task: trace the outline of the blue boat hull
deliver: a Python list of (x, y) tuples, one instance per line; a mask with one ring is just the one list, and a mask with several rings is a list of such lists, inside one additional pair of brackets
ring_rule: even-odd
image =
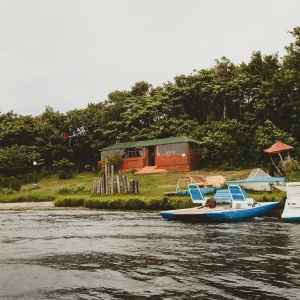
[(282, 218), (283, 221), (289, 223), (300, 223), (300, 217), (291, 217), (287, 218)]
[(268, 214), (275, 210), (278, 206), (280, 202), (272, 202), (264, 205), (255, 207), (251, 207), (244, 209), (215, 210), (202, 212), (201, 210), (195, 210), (192, 212), (187, 209), (186, 211), (184, 210), (163, 211), (159, 213), (164, 219), (176, 221), (201, 222), (237, 222), (242, 221), (253, 218), (259, 216)]

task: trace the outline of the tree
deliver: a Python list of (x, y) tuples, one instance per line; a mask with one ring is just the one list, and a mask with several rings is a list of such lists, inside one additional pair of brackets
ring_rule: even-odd
[[(297, 143), (295, 139), (288, 133), (280, 129), (276, 126), (268, 119), (263, 125), (257, 127), (253, 136), (251, 147), (251, 152), (253, 157), (253, 161), (258, 163), (262, 163), (268, 161), (269, 168), (272, 172), (276, 172), (273, 167), (270, 163), (269, 159), (263, 151), (263, 150), (268, 148), (277, 141), (281, 141), (292, 146), (296, 147)], [(278, 163), (275, 164), (278, 165)]]
[(217, 167), (227, 169), (238, 167), (247, 166), (251, 155), (249, 148), (249, 144), (251, 143), (251, 128), (247, 125), (245, 125), (236, 120), (230, 120), (226, 121), (217, 121), (201, 126), (197, 132), (195, 138), (201, 141), (201, 159), (203, 167)]
[(34, 144), (36, 135), (36, 131), (31, 117), (27, 116), (20, 116), (12, 112), (8, 112), (8, 113), (0, 115), (0, 146), (5, 147), (10, 147), (14, 145), (30, 145)]
[(65, 158), (72, 159), (73, 155), (73, 151), (69, 148), (67, 142), (63, 139), (64, 135), (67, 131), (67, 127), (65, 123), (65, 115), (54, 111), (51, 107), (47, 107), (41, 117), (42, 118), (34, 119), (34, 123), (35, 129), (37, 133), (35, 144), (39, 149), (40, 154), (44, 159), (46, 168), (50, 168), (54, 160), (59, 160)]
[(14, 177), (30, 173), (34, 173), (33, 166), (33, 161), (38, 161), (42, 163), (42, 158), (37, 148), (33, 146), (19, 145), (14, 145), (10, 147), (0, 147), (0, 175), (7, 177), (14, 176)]
[(74, 167), (74, 163), (70, 162), (69, 160), (64, 158), (58, 161), (54, 161), (53, 164), (53, 169), (57, 172), (60, 179), (67, 179), (72, 177), (72, 168)]

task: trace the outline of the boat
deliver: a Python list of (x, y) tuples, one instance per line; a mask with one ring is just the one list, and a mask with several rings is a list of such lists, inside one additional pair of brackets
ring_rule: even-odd
[[(204, 198), (198, 185), (194, 184), (189, 184), (189, 190), (193, 203), (201, 204), (199, 206), (190, 208), (173, 210), (163, 211), (159, 212), (164, 219), (175, 221), (202, 222), (235, 222), (242, 221), (259, 216), (268, 214), (275, 210), (278, 206), (280, 202), (255, 202), (253, 198), (250, 198), (248, 194), (238, 185), (228, 185), (228, 191), (224, 200), (225, 204), (217, 204), (224, 201), (221, 199), (216, 200), (212, 198)], [(230, 199), (227, 198), (229, 194)]]
[(246, 179), (234, 180), (233, 181), (225, 180), (226, 185), (232, 185), (230, 184), (236, 185), (234, 184), (239, 185), (246, 189), (258, 191), (265, 191), (272, 192), (274, 187), (283, 186), (285, 186), (286, 177), (273, 177), (268, 174), (261, 169), (260, 168), (256, 168), (251, 171), (251, 172)]
[(287, 198), (286, 199), (284, 209), (282, 214), (281, 217), (284, 222), (296, 222), (300, 223), (300, 182), (287, 182), (286, 185)]
[[(201, 182), (196, 182), (189, 174), (187, 177), (183, 179), (179, 179), (176, 186), (176, 191), (169, 192), (165, 192), (164, 195), (172, 196), (176, 195), (185, 196), (190, 196), (190, 193), (188, 189), (188, 185), (186, 181), (189, 183), (193, 183), (198, 185), (203, 195), (207, 195), (212, 194), (216, 192), (216, 190), (221, 189), (222, 184), (224, 184), (225, 178), (222, 176), (214, 176), (206, 177), (206, 178), (200, 175), (199, 174), (199, 178)], [(183, 189), (182, 187), (184, 181), (185, 182), (185, 186)]]

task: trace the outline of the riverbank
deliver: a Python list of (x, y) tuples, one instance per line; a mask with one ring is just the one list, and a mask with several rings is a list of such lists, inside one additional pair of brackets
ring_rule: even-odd
[[(123, 210), (164, 210), (191, 207), (191, 202), (190, 197), (182, 196), (166, 196), (166, 193), (175, 191), (177, 182), (184, 180), (180, 188), (187, 189), (187, 175), (198, 181), (200, 176), (205, 177), (219, 175), (223, 176), (228, 180), (243, 178), (249, 174), (250, 170), (227, 171), (211, 170), (202, 170), (201, 172), (197, 171), (189, 172), (172, 172), (165, 174), (158, 173), (138, 176), (133, 174), (127, 174), (134, 179), (139, 179), (140, 183), (139, 193), (135, 194), (128, 193), (120, 194), (104, 195), (93, 193), (93, 184), (94, 180), (101, 178), (101, 174), (87, 173), (81, 173), (67, 180), (61, 180), (54, 176), (46, 177), (40, 179), (38, 187), (33, 187), (32, 184), (23, 185), (20, 191), (13, 191), (9, 189), (3, 189), (0, 193), (0, 210), (31, 210), (68, 209), (77, 207), (96, 209)], [(283, 205), (285, 198), (285, 193), (250, 193), (249, 195), (257, 201), (280, 201)]]
[(0, 203), (0, 210), (40, 210), (59, 209), (63, 209), (61, 208), (55, 207), (54, 202), (21, 202), (19, 203)]

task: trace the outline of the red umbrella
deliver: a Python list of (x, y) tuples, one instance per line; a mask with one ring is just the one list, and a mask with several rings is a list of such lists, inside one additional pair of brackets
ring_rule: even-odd
[(269, 154), (273, 165), (274, 165), (280, 175), (281, 171), (280, 170), (276, 165), (273, 160), (270, 154), (274, 154), (278, 153), (279, 156), (281, 161), (283, 161), (282, 157), (280, 153), (280, 152), (284, 152), (295, 149), (293, 148), (295, 147), (290, 146), (279, 141), (278, 141), (269, 148), (262, 151)]
[(270, 147), (270, 148), (263, 150), (265, 153), (274, 154), (291, 150), (295, 149), (293, 148), (295, 147), (290, 146), (279, 141), (277, 142)]

